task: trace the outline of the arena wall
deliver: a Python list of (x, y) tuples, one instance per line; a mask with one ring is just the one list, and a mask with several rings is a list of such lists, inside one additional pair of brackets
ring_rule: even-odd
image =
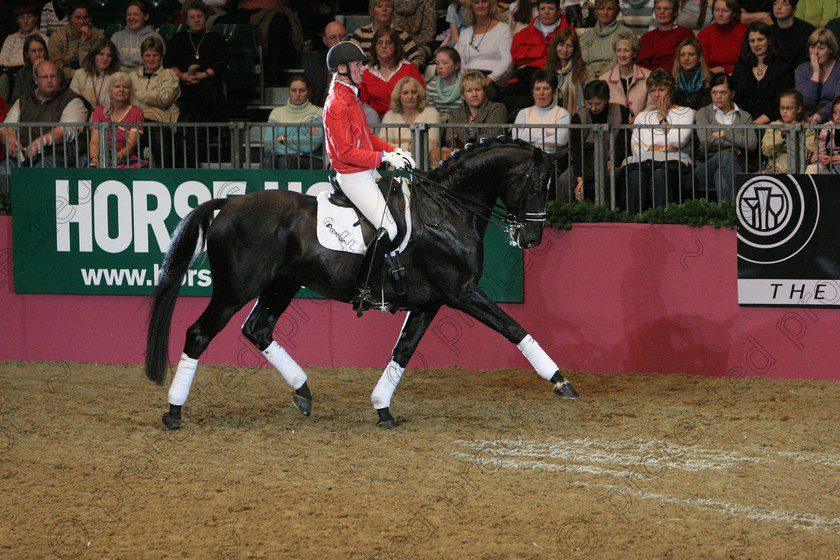
[[(501, 306), (524, 325), (561, 367), (597, 372), (640, 372), (683, 373), (727, 376), (731, 386), (742, 376), (761, 375), (769, 377), (839, 379), (837, 336), (840, 332), (840, 311), (828, 308), (775, 308), (739, 307), (737, 303), (736, 240), (734, 230), (663, 225), (584, 224), (565, 231), (547, 229), (541, 246), (525, 253), (525, 303)], [(149, 300), (142, 297), (14, 294), (10, 216), (0, 216), (0, 359), (142, 363)], [(358, 320), (348, 305), (322, 300), (298, 299), (277, 324), (276, 338), (301, 365), (385, 367), (405, 316), (369, 312)], [(455, 365), (476, 370), (529, 366), (514, 345), (507, 344), (501, 336), (459, 312), (444, 308), (431, 326), (410, 365), (417, 368)], [(262, 358), (238, 331), (248, 312), (244, 308), (215, 340), (201, 360), (207, 363), (253, 366), (262, 363)], [(185, 331), (207, 304), (207, 297), (180, 298), (172, 326), (171, 360), (178, 361)]]

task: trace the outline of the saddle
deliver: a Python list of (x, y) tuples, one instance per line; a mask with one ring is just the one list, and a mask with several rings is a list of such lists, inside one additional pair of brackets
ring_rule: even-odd
[[(393, 240), (393, 247), (399, 247), (407, 234), (407, 229), (405, 213), (406, 209), (406, 203), (399, 179), (385, 178), (380, 178), (377, 184), (384, 198), (398, 229), (397, 237)], [(332, 191), (329, 196), (329, 201), (336, 206), (346, 208), (353, 208), (359, 220), (355, 225), (360, 225), (365, 245), (369, 244), (373, 239), (377, 229), (353, 204), (340, 187), (335, 173), (330, 173), (329, 178), (332, 187)]]

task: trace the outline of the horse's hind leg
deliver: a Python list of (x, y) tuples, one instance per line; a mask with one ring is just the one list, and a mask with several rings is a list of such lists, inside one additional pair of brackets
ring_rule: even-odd
[(481, 289), (476, 286), (454, 301), (452, 306), (466, 313), (500, 333), (509, 341), (515, 344), (532, 365), (539, 375), (553, 384), (553, 391), (557, 396), (568, 399), (577, 399), (578, 394), (569, 382), (563, 377), (555, 363), (538, 344), (520, 325), (493, 302)]
[(260, 295), (254, 307), (242, 327), (243, 335), (262, 352), (264, 356), (279, 372), (284, 379), (295, 391), (293, 402), (302, 414), (309, 416), (311, 412), (311, 397), (305, 372), (277, 342), (273, 340), (272, 333), (275, 325), (280, 316), (286, 309), (301, 286), (299, 282), (289, 277), (279, 279)]
[(390, 401), (393, 394), (411, 357), (416, 349), (424, 333), (439, 310), (439, 306), (409, 312), (401, 331), (399, 339), (392, 353), (392, 360), (388, 365), (372, 393), (371, 401), (379, 416), (378, 427), (391, 428), (396, 427), (396, 422), (389, 411)]
[(220, 295), (215, 291), (207, 307), (197, 321), (191, 325), (187, 331), (184, 350), (168, 392), (169, 412), (163, 415), (164, 426), (168, 429), (175, 429), (181, 426), (181, 409), (187, 399), (197, 367), (198, 359), (216, 335), (221, 331), (231, 318), (247, 301), (232, 301)]

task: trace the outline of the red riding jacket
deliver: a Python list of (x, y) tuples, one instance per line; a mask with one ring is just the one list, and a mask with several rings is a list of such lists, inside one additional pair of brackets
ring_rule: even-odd
[(371, 133), (361, 102), (357, 96), (357, 89), (343, 82), (336, 81), (325, 103), (324, 110), (325, 146), (332, 167), (340, 173), (351, 173), (365, 171), (377, 168), (382, 160), (382, 151), (394, 151), (394, 147)]

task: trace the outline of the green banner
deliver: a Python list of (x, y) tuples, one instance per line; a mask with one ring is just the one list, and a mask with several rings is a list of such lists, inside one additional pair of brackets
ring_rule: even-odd
[[(156, 284), (163, 255), (170, 244), (170, 237), (180, 220), (198, 205), (210, 199), (240, 195), (266, 189), (286, 189), (313, 195), (330, 188), (327, 171), (99, 169), (72, 169), (12, 169), (13, 238), (14, 254), (14, 288), (16, 293), (148, 295)], [(508, 235), (491, 226), (485, 241), (485, 273), (480, 286), (496, 301), (519, 302), (523, 301), (522, 278), (522, 252), (508, 243)], [(206, 257), (202, 257), (188, 273), (181, 295), (212, 295), (212, 279)], [(298, 295), (302, 297), (318, 297), (304, 289)]]

